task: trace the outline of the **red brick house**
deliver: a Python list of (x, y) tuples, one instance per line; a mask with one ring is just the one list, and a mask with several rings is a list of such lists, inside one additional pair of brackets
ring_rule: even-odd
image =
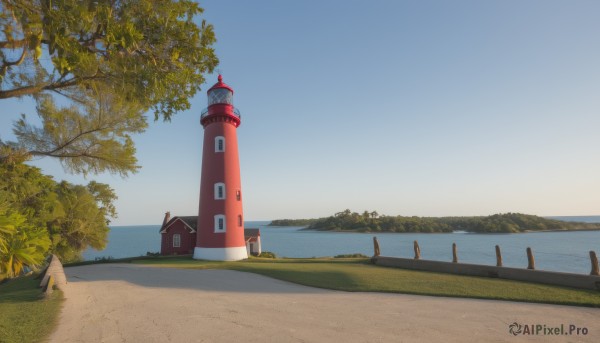
[[(170, 217), (170, 212), (166, 212), (160, 231), (161, 237), (161, 255), (186, 255), (193, 254), (196, 244), (197, 232), (197, 216), (180, 216)], [(248, 255), (259, 255), (261, 251), (260, 229), (255, 228), (244, 229), (244, 233)]]
[(161, 255), (181, 255), (192, 254), (196, 244), (196, 236), (197, 216), (176, 216), (170, 219), (170, 213), (167, 212), (162, 226), (160, 230), (161, 238)]

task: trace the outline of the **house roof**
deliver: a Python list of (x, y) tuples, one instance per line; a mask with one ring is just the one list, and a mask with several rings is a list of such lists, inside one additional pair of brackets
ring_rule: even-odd
[(181, 220), (190, 230), (192, 232), (196, 232), (197, 228), (197, 217), (199, 216), (175, 216), (165, 225), (160, 229), (160, 233), (165, 233), (171, 225), (177, 221), (177, 220)]
[(260, 235), (260, 229), (256, 228), (249, 228), (244, 230), (244, 234), (246, 239), (247, 239), (250, 237), (259, 237)]

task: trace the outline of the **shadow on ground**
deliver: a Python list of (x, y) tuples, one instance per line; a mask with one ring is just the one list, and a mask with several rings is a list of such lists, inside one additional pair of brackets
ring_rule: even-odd
[[(334, 291), (304, 286), (252, 273), (229, 270), (211, 269), (185, 269), (153, 267), (131, 264), (98, 264), (64, 268), (69, 283), (108, 281), (122, 281), (146, 287), (190, 289), (220, 292), (309, 294), (312, 294), (334, 292)], [(354, 282), (343, 273), (339, 273), (336, 278), (342, 280), (349, 282)]]

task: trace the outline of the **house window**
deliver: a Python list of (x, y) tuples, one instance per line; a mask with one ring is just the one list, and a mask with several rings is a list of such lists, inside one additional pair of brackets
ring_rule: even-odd
[(236, 199), (237, 201), (241, 201), (241, 192), (240, 190), (236, 190)]
[(222, 233), (226, 231), (225, 215), (215, 215), (214, 218), (215, 233)]
[(173, 247), (175, 248), (179, 248), (181, 245), (181, 238), (180, 234), (174, 234), (173, 237)]
[(215, 138), (215, 152), (224, 152), (225, 150), (225, 138), (222, 136), (218, 136), (216, 137)]
[(238, 215), (238, 226), (241, 226), (239, 227), (243, 226), (243, 224), (242, 215)]
[(226, 197), (225, 188), (225, 184), (223, 183), (215, 183), (214, 190), (214, 196), (215, 200), (224, 200)]

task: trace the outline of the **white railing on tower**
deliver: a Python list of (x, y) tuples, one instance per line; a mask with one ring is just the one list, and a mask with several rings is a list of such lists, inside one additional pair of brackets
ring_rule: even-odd
[[(208, 108), (204, 108), (201, 112), (201, 119), (202, 119), (208, 115)], [(234, 115), (241, 119), (241, 115), (240, 111), (236, 108), (233, 108), (233, 111)]]

